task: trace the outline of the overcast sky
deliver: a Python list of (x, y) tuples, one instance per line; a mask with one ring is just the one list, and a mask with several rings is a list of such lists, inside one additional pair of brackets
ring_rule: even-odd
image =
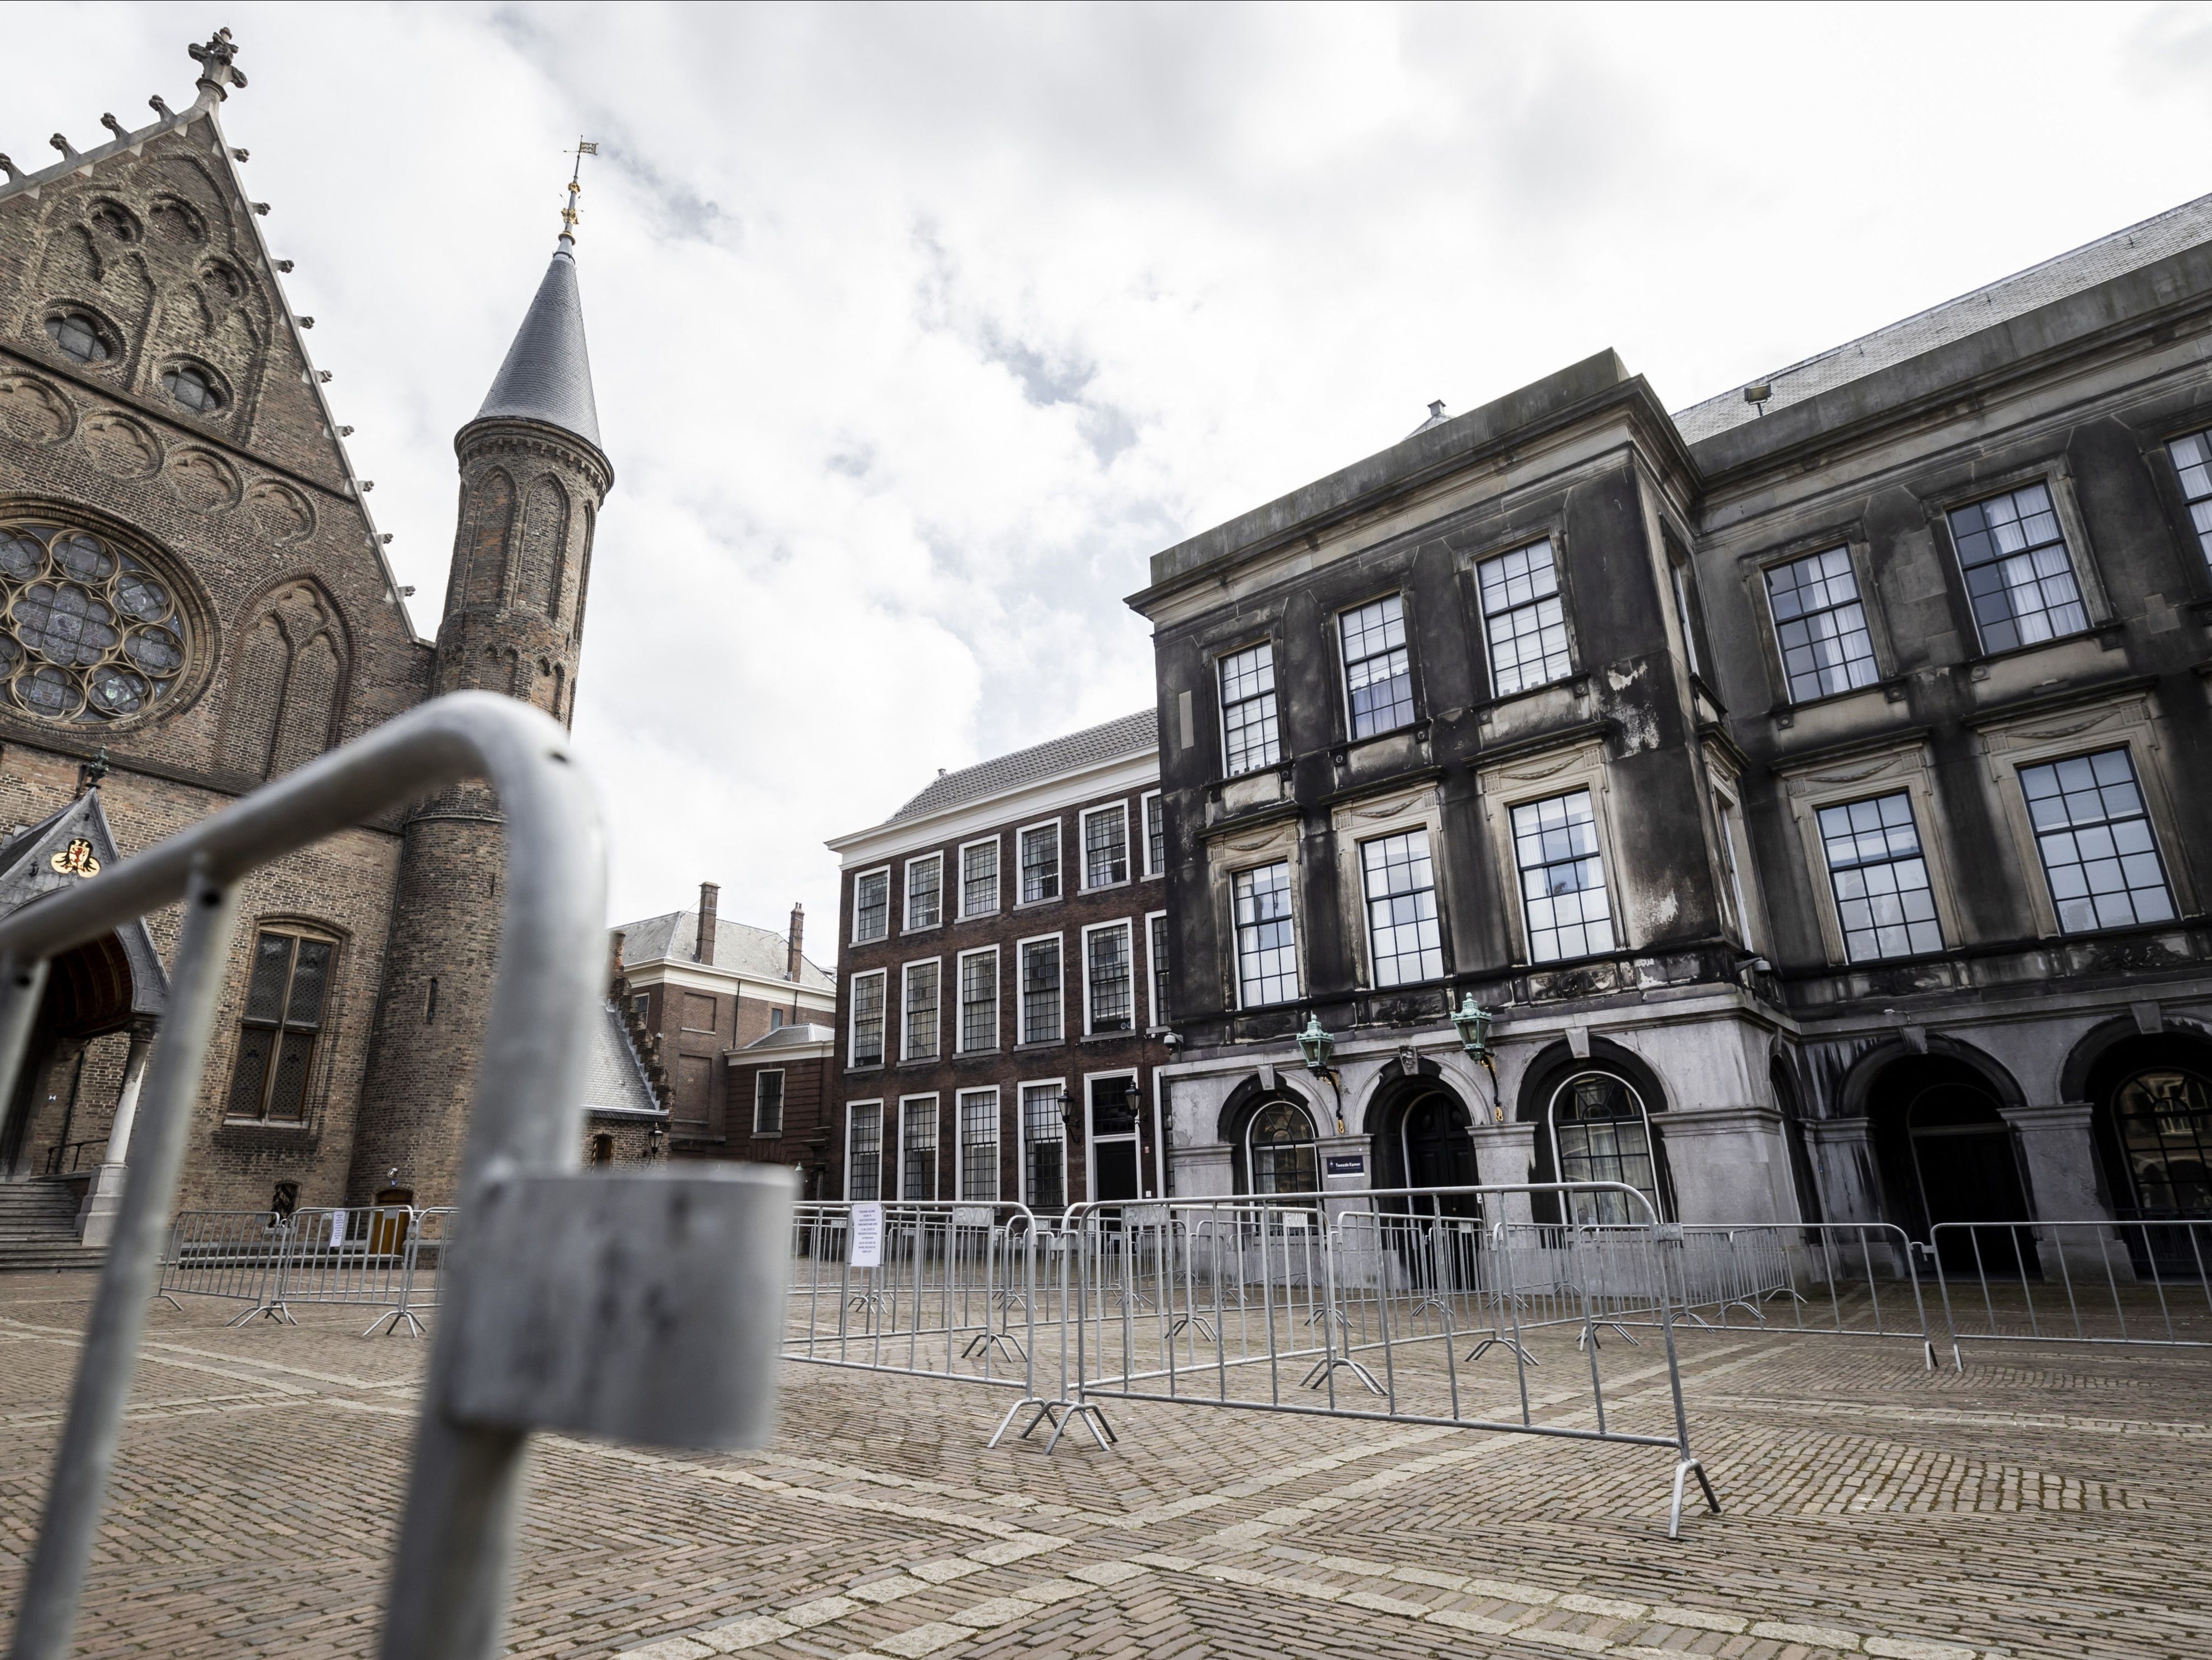
[(1151, 703), (1148, 630), (1124, 605), (1158, 550), (1398, 440), (1440, 398), (1456, 414), (1610, 344), (1676, 409), (2212, 189), (2212, 10), (2199, 7), (1181, 8), (220, 7), (9, 5), (0, 147), (35, 169), (54, 131), (89, 149), (104, 110), (143, 125), (148, 94), (192, 97), (187, 42), (228, 21), (250, 82), (224, 109), (298, 310), (319, 319), (313, 342), (423, 633), (435, 631), (453, 532), (453, 434), (478, 405), (550, 252), (571, 145), (592, 137), (579, 253), (602, 427), (618, 480), (600, 522), (574, 727), (611, 822), (613, 921), (691, 904), (702, 879), (721, 883), (723, 913), (774, 927), (803, 898), (817, 961), (833, 950), (836, 868), (823, 839), (879, 822), (935, 774)]

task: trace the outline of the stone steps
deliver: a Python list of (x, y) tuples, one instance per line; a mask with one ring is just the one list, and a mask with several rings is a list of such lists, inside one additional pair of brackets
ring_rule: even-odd
[(0, 1183), (0, 1272), (62, 1271), (99, 1268), (105, 1260), (105, 1250), (83, 1246), (78, 1238), (76, 1224), (79, 1200), (70, 1184), (48, 1180)]

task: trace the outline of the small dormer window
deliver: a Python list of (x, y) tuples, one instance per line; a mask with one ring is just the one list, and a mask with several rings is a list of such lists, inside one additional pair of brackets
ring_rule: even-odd
[(165, 370), (161, 377), (163, 386), (179, 405), (197, 414), (210, 414), (221, 408), (223, 399), (210, 374), (195, 366), (185, 363)]
[(63, 354), (82, 363), (106, 362), (112, 354), (111, 344), (97, 322), (81, 312), (59, 312), (46, 317), (44, 328)]

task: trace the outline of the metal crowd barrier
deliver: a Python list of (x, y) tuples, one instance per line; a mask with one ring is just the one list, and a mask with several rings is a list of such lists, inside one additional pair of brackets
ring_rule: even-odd
[(179, 1294), (238, 1298), (252, 1304), (228, 1323), (237, 1326), (259, 1316), (294, 1324), (293, 1304), (331, 1304), (386, 1309), (362, 1335), (425, 1329), (416, 1310), (436, 1306), (436, 1276), (451, 1207), (302, 1207), (287, 1216), (264, 1212), (183, 1212), (175, 1218), (155, 1296), (173, 1304)]
[[(799, 1204), (793, 1219), (793, 1277), (783, 1346), (785, 1358), (855, 1369), (921, 1374), (1021, 1391), (990, 1441), (993, 1445), (1023, 1404), (1044, 1404), (1037, 1391), (1040, 1229), (1029, 1208), (1016, 1203), (899, 1201), (881, 1203), (821, 1202)], [(1047, 1310), (1047, 1330), (1057, 1313)]]
[[(483, 780), (498, 805), (507, 855), (500, 940), (457, 1191), (471, 1218), (465, 1250), (435, 1270), (446, 1305), (429, 1359), (380, 1650), (386, 1660), (486, 1660), (501, 1651), (529, 1437), (541, 1429), (679, 1449), (758, 1445), (769, 1433), (793, 1177), (767, 1166), (642, 1173), (579, 1171), (589, 1032), (604, 996), (605, 854), (596, 807), (558, 721), (514, 699), (467, 691), (434, 700), (274, 781), (167, 841), (0, 918), (0, 1099), (15, 1088), (53, 959), (152, 912), (182, 903), (167, 1012), (149, 1061), (124, 1197), (89, 1320), (9, 1651), (14, 1660), (62, 1660), (68, 1654), (150, 1300), (165, 1277), (163, 1247), (190, 1125), (197, 1117), (212, 1029), (230, 970), (239, 887), (251, 872), (471, 780)], [(170, 1253), (178, 1283), (243, 1290), (258, 1268), (246, 1237), (209, 1222)], [(326, 1244), (319, 1259), (295, 1261), (299, 1296), (349, 1295), (380, 1272)]]
[[(1690, 1441), (1674, 1341), (1676, 1308), (1667, 1258), (1680, 1241), (1653, 1226), (1555, 1241), (1523, 1224), (1485, 1229), (1485, 1215), (1527, 1215), (1533, 1196), (1574, 1192), (1641, 1196), (1617, 1184), (1528, 1184), (1363, 1193), (1359, 1210), (1323, 1194), (1079, 1206), (1069, 1210), (1060, 1270), (1066, 1326), (1073, 1332), (1073, 1389), (1039, 1408), (1030, 1426), (1054, 1419), (1051, 1446), (1079, 1419), (1103, 1444), (1111, 1435), (1101, 1403), (1117, 1399), (1422, 1424), (1669, 1450), (1675, 1457), (1668, 1534), (1678, 1537), (1686, 1481), (1693, 1475), (1715, 1512), (1719, 1502)], [(1662, 1335), (1664, 1386), (1608, 1395), (1595, 1329), (1627, 1308), (1654, 1310)], [(1530, 1374), (1548, 1359), (1571, 1362), (1573, 1382), (1537, 1393)]]
[(1963, 1341), (2056, 1343), (2195, 1348), (2212, 1347), (2212, 1219), (1937, 1224), (1929, 1245), (1950, 1333), (1954, 1365), (1963, 1371)]

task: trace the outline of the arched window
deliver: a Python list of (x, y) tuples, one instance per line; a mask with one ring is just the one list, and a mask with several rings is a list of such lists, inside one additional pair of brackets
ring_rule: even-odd
[(179, 363), (165, 369), (161, 377), (163, 386), (179, 405), (196, 414), (211, 414), (221, 409), (226, 401), (211, 373), (194, 364)]
[(1302, 1109), (1289, 1102), (1278, 1100), (1260, 1107), (1246, 1128), (1246, 1163), (1252, 1192), (1256, 1195), (1311, 1193), (1318, 1189), (1316, 1134), (1310, 1120)]
[(2191, 1070), (2176, 1066), (2139, 1071), (2121, 1084), (2112, 1104), (2124, 1158), (2139, 1215), (2212, 1216), (2212, 1083)]
[(227, 1115), (230, 1119), (297, 1124), (307, 1119), (321, 1037), (325, 1027), (337, 944), (333, 939), (288, 925), (264, 927), (257, 931)]
[(105, 362), (113, 355), (113, 347), (106, 330), (88, 314), (76, 311), (62, 311), (48, 315), (45, 320), (46, 331), (64, 355), (77, 362), (86, 363)]
[(1638, 1093), (1625, 1079), (1609, 1073), (1589, 1071), (1570, 1076), (1553, 1093), (1547, 1113), (1556, 1170), (1560, 1182), (1614, 1182), (1635, 1189), (1650, 1204), (1650, 1212), (1619, 1192), (1579, 1193), (1571, 1195), (1571, 1219), (1579, 1225), (1646, 1223), (1655, 1215), (1662, 1216), (1648, 1113)]

